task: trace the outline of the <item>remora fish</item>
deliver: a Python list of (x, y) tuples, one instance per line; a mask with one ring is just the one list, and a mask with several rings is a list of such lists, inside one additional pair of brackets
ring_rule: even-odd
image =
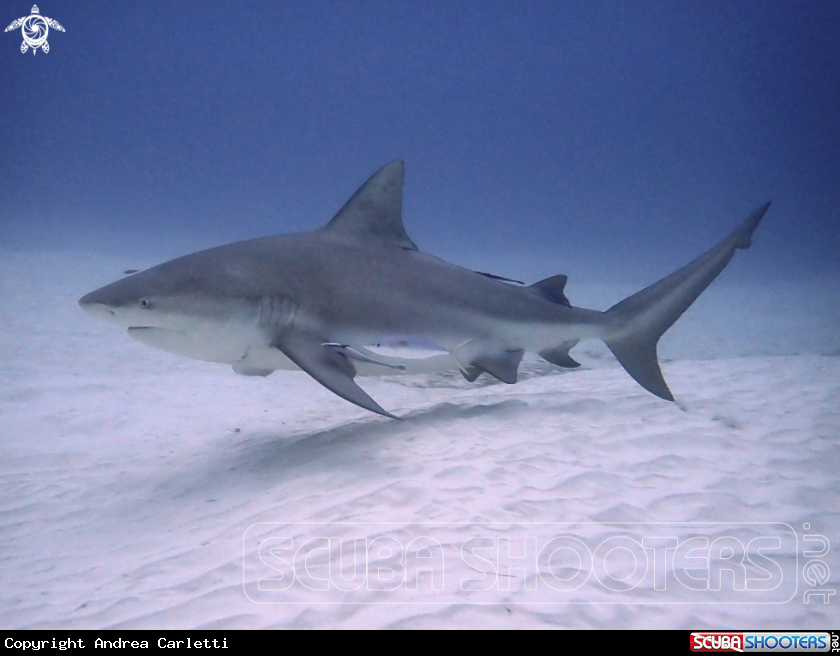
[[(604, 312), (571, 306), (564, 293), (566, 276), (557, 275), (524, 288), (511, 285), (491, 275), (466, 270), (419, 251), (404, 229), (401, 213), (404, 164), (396, 160), (383, 167), (361, 187), (326, 226), (307, 232), (242, 241), (184, 256), (127, 277), (84, 296), (78, 304), (96, 316), (128, 327), (128, 335), (156, 348), (197, 359), (231, 364), (238, 374), (264, 376), (279, 368), (300, 368), (337, 395), (370, 411), (393, 418), (353, 381), (357, 372), (393, 374), (395, 369), (411, 372), (458, 368), (469, 382), (485, 372), (506, 383), (515, 383), (522, 355), (528, 350), (561, 367), (578, 367), (568, 352), (582, 339), (601, 338), (627, 371), (644, 388), (663, 399), (674, 401), (657, 361), (657, 341), (729, 263), (736, 250), (750, 248), (752, 234), (771, 203), (763, 204), (724, 240), (696, 260)], [(400, 354), (400, 345), (411, 357), (383, 357)]]

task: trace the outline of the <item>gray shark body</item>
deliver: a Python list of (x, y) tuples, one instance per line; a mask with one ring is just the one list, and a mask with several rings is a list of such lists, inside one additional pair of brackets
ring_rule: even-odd
[(513, 384), (524, 352), (536, 352), (556, 366), (578, 367), (568, 351), (582, 339), (602, 338), (631, 376), (644, 387), (663, 399), (674, 400), (658, 367), (656, 347), (659, 338), (721, 272), (737, 249), (750, 247), (751, 236), (770, 204), (760, 207), (728, 237), (697, 260), (604, 312), (571, 306), (564, 293), (565, 276), (556, 276), (527, 287), (511, 285), (492, 276), (467, 270), (419, 251), (406, 233), (401, 219), (403, 163), (391, 162), (371, 177), (325, 227), (308, 232), (239, 242), (181, 257), (112, 283), (81, 298), (79, 304), (94, 315), (128, 327), (129, 334), (143, 343), (183, 356), (229, 364), (242, 375), (267, 375), (277, 369), (300, 368), (336, 394), (368, 410), (391, 417), (355, 383), (355, 375), (424, 372), (457, 368), (471, 382), (484, 373)]

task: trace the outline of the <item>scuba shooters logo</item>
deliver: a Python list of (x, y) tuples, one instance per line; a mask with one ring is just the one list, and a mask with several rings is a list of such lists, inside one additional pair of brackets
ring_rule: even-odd
[(690, 636), (690, 651), (695, 652), (772, 652), (776, 651), (801, 653), (806, 652), (832, 652), (833, 636), (826, 632), (789, 631), (791, 632), (692, 632)]
[(9, 32), (20, 27), (23, 38), (20, 48), (22, 53), (26, 53), (31, 48), (34, 56), (39, 48), (45, 53), (49, 52), (50, 48), (47, 38), (50, 27), (61, 32), (65, 32), (64, 28), (55, 20), (41, 15), (37, 5), (33, 5), (30, 15), (19, 18), (6, 27), (5, 32)]

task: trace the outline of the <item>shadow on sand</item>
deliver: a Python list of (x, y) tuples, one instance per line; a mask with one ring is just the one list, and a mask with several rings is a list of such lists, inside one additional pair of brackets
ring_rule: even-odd
[(527, 408), (528, 404), (519, 400), (507, 400), (496, 403), (479, 405), (461, 405), (441, 403), (426, 409), (411, 411), (399, 421), (373, 417), (311, 432), (268, 432), (242, 433), (237, 442), (219, 448), (218, 441), (213, 453), (199, 463), (192, 462), (189, 472), (183, 471), (161, 482), (159, 488), (168, 490), (169, 496), (194, 493), (208, 493), (212, 490), (255, 485), (257, 489), (321, 472), (341, 474), (348, 477), (373, 475), (385, 468), (394, 466), (394, 450), (413, 440), (420, 431), (425, 439), (450, 439), (444, 429), (456, 422), (480, 417), (499, 416)]

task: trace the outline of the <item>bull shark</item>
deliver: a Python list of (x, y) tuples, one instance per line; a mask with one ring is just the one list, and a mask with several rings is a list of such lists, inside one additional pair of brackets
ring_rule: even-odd
[(716, 246), (687, 265), (603, 312), (572, 306), (565, 294), (566, 275), (556, 275), (528, 286), (491, 274), (467, 270), (420, 251), (405, 231), (402, 219), (404, 163), (394, 160), (365, 182), (328, 224), (312, 231), (237, 242), (184, 256), (128, 276), (81, 297), (79, 305), (93, 315), (128, 328), (128, 335), (146, 344), (182, 356), (231, 365), (235, 373), (263, 377), (278, 369), (301, 369), (333, 393), (363, 408), (394, 419), (355, 382), (356, 374), (387, 374), (458, 369), (470, 383), (485, 373), (511, 385), (517, 381), (517, 370), (525, 352), (535, 352), (549, 363), (566, 368), (579, 367), (569, 351), (583, 339), (601, 338), (631, 377), (645, 389), (664, 400), (675, 400), (659, 369), (657, 341), (724, 269), (738, 249), (750, 248), (753, 233), (771, 203), (762, 205)]

